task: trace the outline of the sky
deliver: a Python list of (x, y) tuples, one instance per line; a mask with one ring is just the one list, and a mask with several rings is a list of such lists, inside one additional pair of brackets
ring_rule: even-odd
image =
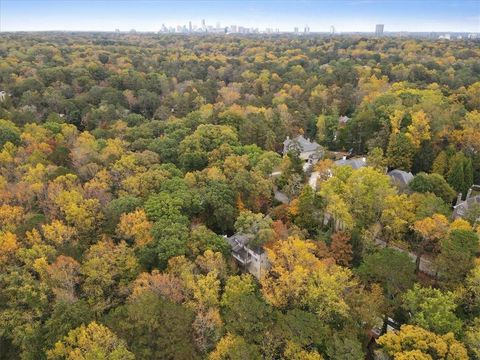
[(236, 25), (263, 29), (267, 27), (278, 28), (282, 31), (292, 31), (295, 25), (302, 29), (308, 24), (310, 31), (328, 32), (332, 24), (337, 32), (373, 32), (376, 24), (385, 24), (385, 31), (436, 32), (480, 32), (480, 0), (305, 0), (289, 1), (219, 0), (175, 1), (153, 0), (0, 0), (0, 31), (35, 31), (58, 30), (81, 31), (128, 31), (133, 28), (139, 31), (158, 31), (162, 25), (171, 26), (187, 24), (191, 20), (193, 25), (199, 26), (204, 18), (207, 25), (215, 26), (219, 21), (222, 26)]

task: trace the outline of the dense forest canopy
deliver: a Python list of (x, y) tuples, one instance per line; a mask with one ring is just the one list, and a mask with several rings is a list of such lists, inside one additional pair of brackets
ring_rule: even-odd
[[(355, 360), (373, 356), (388, 359), (480, 359), (480, 198), (475, 184), (480, 184), (480, 42), (473, 40), (424, 40), (409, 38), (344, 36), (176, 35), (84, 33), (2, 33), (0, 43), (0, 359), (316, 359)], [(254, 277), (232, 254), (232, 239), (248, 239), (247, 254), (260, 255), (262, 273)], [(322, 148), (312, 167), (306, 166), (299, 150), (284, 151), (284, 141), (302, 135)], [(386, 173), (394, 169), (413, 178), (403, 187)], [(364, 161), (366, 166), (340, 166), (342, 156)]]

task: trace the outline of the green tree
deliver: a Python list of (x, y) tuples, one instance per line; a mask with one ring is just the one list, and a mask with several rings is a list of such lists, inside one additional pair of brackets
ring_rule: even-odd
[(448, 171), (448, 159), (447, 154), (446, 152), (442, 150), (437, 156), (434, 161), (432, 167), (432, 172), (440, 175), (444, 177), (445, 177)]
[(422, 171), (425, 172), (430, 172), (432, 168), (435, 158), (434, 147), (431, 141), (423, 141), (414, 156), (412, 166), (412, 172), (417, 173)]
[(464, 170), (463, 168), (464, 174), (464, 186), (463, 193), (467, 193), (469, 188), (474, 184), (474, 180), (473, 169), (472, 160), (470, 157), (466, 157), (463, 164), (464, 166)]
[(145, 211), (148, 218), (154, 222), (151, 232), (153, 240), (138, 250), (141, 263), (148, 269), (155, 267), (165, 268), (169, 259), (174, 256), (185, 255), (187, 252), (187, 243), (190, 232), (189, 228), (190, 224), (188, 218), (182, 214), (182, 207), (185, 203), (181, 197), (175, 197), (172, 193), (162, 192), (149, 197), (145, 204)]
[(416, 283), (413, 288), (409, 290), (404, 294), (402, 307), (407, 311), (410, 317), (410, 322), (432, 332), (440, 334), (444, 334), (451, 332), (458, 334), (462, 326), (462, 321), (456, 316), (455, 311), (457, 307), (455, 300), (455, 295), (451, 292), (443, 292), (438, 289), (422, 287)]
[(224, 144), (228, 144), (233, 146), (238, 144), (238, 140), (237, 135), (234, 129), (228, 126), (220, 125), (203, 124), (198, 126), (194, 133), (186, 137), (179, 145), (180, 155), (180, 161), (183, 167), (188, 170), (196, 170), (204, 168), (208, 162), (208, 153)]
[(319, 321), (317, 316), (309, 312), (298, 309), (293, 309), (283, 313), (278, 313), (276, 322), (271, 335), (282, 344), (284, 344), (291, 341), (303, 347), (309, 348), (320, 349), (329, 343), (329, 329), (323, 322)]
[(382, 209), (385, 205), (385, 200), (389, 195), (393, 195), (395, 191), (388, 176), (383, 174), (372, 168), (368, 167), (364, 167), (353, 172), (346, 181), (346, 190), (344, 195), (348, 201), (351, 213), (357, 220), (361, 224), (365, 226), (372, 224), (380, 218)]
[[(390, 248), (384, 248), (376, 252), (366, 256), (358, 269), (358, 273), (363, 281), (369, 284), (377, 283), (381, 285), (383, 289), (385, 297), (391, 310), (399, 306), (402, 294), (409, 289), (413, 285), (414, 279), (415, 264), (411, 260), (407, 254)], [(386, 321), (389, 319), (387, 314), (384, 320), (384, 329), (386, 329)]]
[(6, 120), (0, 119), (0, 151), (7, 142), (11, 142), (12, 144), (17, 145), (20, 143), (20, 129), (17, 128), (13, 122)]
[(316, 195), (313, 189), (309, 185), (305, 185), (302, 190), (298, 198), (297, 209), (294, 220), (295, 224), (299, 226), (304, 229), (308, 230), (310, 234), (314, 234), (318, 230), (321, 223), (322, 216), (321, 215), (321, 202), (320, 198)]
[(195, 359), (199, 358), (193, 343), (193, 334), (192, 325), (194, 318), (193, 312), (182, 305), (173, 303), (166, 299), (158, 296), (149, 291), (145, 291), (128, 303), (115, 309), (108, 317), (107, 321), (113, 330), (127, 342), (128, 346), (138, 359)]
[(465, 171), (464, 161), (464, 157), (462, 153), (458, 153), (451, 161), (452, 165), (449, 171), (447, 178), (448, 182), (452, 187), (455, 191), (460, 192), (465, 196), (466, 192), (465, 191), (466, 186), (465, 181), (465, 176), (464, 169)]
[(273, 322), (273, 310), (258, 296), (251, 276), (242, 275), (244, 276), (233, 276), (229, 277), (226, 283), (224, 293), (221, 301), (223, 318), (224, 318), (226, 331), (240, 336), (250, 343), (262, 344), (263, 335)]
[(226, 240), (225, 242), (225, 238), (221, 236), (216, 234), (205, 226), (201, 225), (200, 226), (194, 227), (191, 232), (189, 241), (187, 242), (188, 252), (191, 257), (195, 258), (199, 255), (204, 253), (206, 250), (210, 250), (214, 252), (220, 252), (225, 256), (229, 256), (231, 248)]
[(260, 213), (254, 213), (248, 210), (243, 210), (245, 211), (241, 211), (235, 223), (235, 230), (240, 233), (251, 237), (251, 240), (249, 241), (249, 245), (257, 248), (262, 246), (267, 242), (273, 240), (275, 235), (272, 226), (273, 221), (269, 216), (265, 216)]
[(411, 170), (414, 153), (414, 147), (408, 137), (403, 133), (396, 134), (392, 134), (390, 138), (388, 146), (387, 151), (388, 164), (390, 168), (398, 169), (407, 171)]
[(226, 182), (219, 180), (210, 180), (201, 191), (204, 198), (204, 214), (206, 225), (213, 230), (222, 233), (232, 230), (237, 214), (235, 194), (231, 188)]
[(357, 339), (350, 334), (343, 332), (334, 333), (332, 338), (328, 341), (326, 346), (327, 348), (325, 352), (329, 357), (330, 359), (347, 360), (363, 359), (366, 356), (362, 348), (362, 343)]
[(462, 282), (467, 274), (474, 266), (474, 262), (475, 254), (478, 249), (478, 235), (472, 231), (464, 230), (453, 230), (448, 237), (444, 238), (440, 243), (440, 253), (436, 261), (438, 269), (439, 277), (445, 288), (453, 288)]
[(417, 192), (424, 193), (432, 193), (439, 197), (443, 199), (447, 204), (451, 202), (455, 196), (455, 191), (445, 180), (441, 175), (437, 174), (428, 174), (421, 172), (416, 175), (409, 185), (410, 189)]
[(387, 165), (387, 161), (384, 156), (384, 152), (382, 148), (376, 147), (369, 151), (367, 159), (367, 165), (370, 166), (383, 173), (385, 170)]
[(441, 214), (447, 217), (449, 216), (451, 212), (449, 207), (444, 200), (434, 194), (430, 192), (425, 193), (414, 193), (410, 195), (410, 200), (414, 203), (415, 209), (415, 216), (417, 220), (420, 220), (427, 217), (431, 216), (436, 213)]
[(141, 205), (142, 203), (141, 199), (131, 196), (124, 196), (112, 200), (107, 206), (105, 213), (105, 231), (110, 234), (113, 234), (122, 214), (125, 213), (129, 213), (135, 211), (135, 209)]
[[(34, 359), (36, 355), (41, 354), (43, 349), (41, 330), (41, 317), (48, 313), (49, 297), (49, 290), (45, 283), (38, 281), (36, 272), (29, 271), (25, 264), (23, 268), (17, 267), (5, 267), (5, 271), (0, 274), (0, 294), (2, 301), (0, 308), (0, 332), (3, 344), (9, 344), (5, 348), (5, 353), (8, 354), (10, 348), (17, 358)], [(36, 250), (28, 253), (33, 256), (35, 261)]]
[(94, 314), (85, 300), (78, 300), (74, 302), (65, 302), (63, 301), (53, 304), (53, 308), (50, 317), (46, 320), (42, 329), (44, 347), (47, 349), (51, 348), (72, 330), (84, 324), (87, 324), (94, 320)]
[(464, 341), (470, 353), (472, 358), (476, 360), (480, 359), (480, 317), (476, 317), (472, 322), (466, 329), (465, 334)]

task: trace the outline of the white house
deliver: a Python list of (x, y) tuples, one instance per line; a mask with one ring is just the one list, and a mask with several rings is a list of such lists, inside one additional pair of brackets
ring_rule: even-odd
[(232, 255), (238, 263), (242, 266), (245, 271), (247, 271), (260, 280), (266, 274), (270, 267), (266, 253), (261, 249), (252, 249), (248, 247), (248, 243), (251, 239), (251, 237), (243, 234), (235, 234), (226, 238), (232, 249)]

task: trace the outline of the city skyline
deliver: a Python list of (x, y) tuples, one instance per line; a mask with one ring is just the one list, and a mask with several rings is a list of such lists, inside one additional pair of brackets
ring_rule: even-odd
[(333, 25), (336, 33), (349, 32), (375, 32), (375, 24), (385, 24), (385, 32), (480, 32), (480, 2), (465, 0), (448, 2), (439, 0), (411, 1), (405, 7), (405, 2), (372, 0), (312, 1), (223, 1), (176, 1), (172, 2), (160, 1), (115, 1), (99, 0), (95, 1), (61, 0), (0, 0), (0, 31), (42, 31), (55, 30), (78, 31), (112, 31), (116, 28), (124, 32), (134, 28), (138, 31), (160, 31), (164, 23), (166, 28), (185, 26), (188, 31), (201, 27), (203, 18), (207, 25), (217, 28), (218, 22), (223, 27), (235, 26), (263, 30), (267, 28), (284, 32), (293, 32), (296, 26), (302, 33), (307, 26), (310, 32), (330, 32)]

